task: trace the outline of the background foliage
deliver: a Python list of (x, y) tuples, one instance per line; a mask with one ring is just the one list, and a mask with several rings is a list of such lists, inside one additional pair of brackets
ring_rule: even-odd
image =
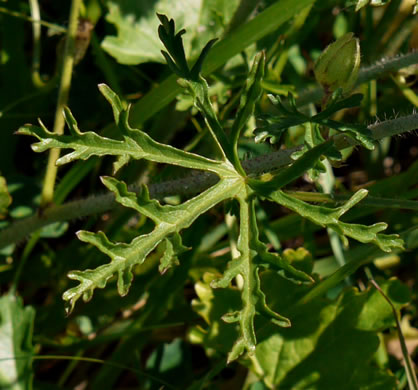
[[(246, 389), (391, 389), (414, 388), (406, 376), (391, 306), (369, 282), (375, 279), (401, 316), (401, 328), (411, 356), (417, 344), (416, 280), (418, 148), (413, 133), (381, 139), (371, 151), (366, 125), (383, 122), (393, 134), (405, 132), (399, 123), (392, 125), (389, 118), (411, 116), (409, 130), (416, 128), (416, 75), (418, 31), (413, 1), (244, 1), (113, 1), (85, 0), (79, 11), (85, 22), (76, 35), (76, 59), (67, 101), (65, 137), (52, 135), (41, 128), (22, 126), (41, 118), (47, 129), (56, 129), (57, 96), (64, 96), (60, 70), (68, 55), (63, 34), (72, 27), (69, 2), (9, 0), (0, 3), (0, 173), (0, 242), (1, 246), (0, 351), (0, 389), (63, 389), (80, 388), (97, 389), (205, 389), (241, 388)], [(325, 46), (349, 31), (360, 38), (362, 67), (356, 94), (321, 115), (321, 91), (313, 76), (314, 63)], [(241, 191), (227, 186), (230, 169), (212, 161), (221, 155), (211, 132), (238, 169), (252, 171), (251, 191), (264, 195), (248, 204), (248, 260), (279, 254), (288, 271), (264, 270), (257, 264), (253, 297), (261, 299), (257, 303), (241, 300), (246, 283), (227, 262), (246, 251), (243, 241), (246, 202)], [(65, 315), (63, 296), (72, 309), (78, 297), (90, 298), (94, 288), (79, 289), (72, 279), (88, 283), (92, 268), (108, 269), (108, 254), (116, 262), (129, 249), (125, 243), (149, 236), (156, 226), (170, 234), (151, 249), (145, 262), (104, 281), (89, 303), (77, 303), (70, 317)], [(210, 39), (219, 38), (204, 60), (202, 72), (209, 84), (207, 100), (205, 86), (193, 70), (185, 69), (165, 44), (176, 64), (177, 76), (167, 65), (161, 50), (156, 12), (165, 14), (188, 32), (183, 35), (186, 58), (195, 60)], [(33, 138), (13, 134), (20, 127), (20, 133), (37, 133), (40, 149), (74, 143), (76, 152), (62, 151), (61, 163), (91, 157), (60, 166), (52, 202), (45, 198), (47, 153), (32, 153)], [(343, 161), (335, 161), (336, 152), (327, 146), (302, 154), (322, 141), (315, 123), (355, 135), (367, 147), (343, 148)], [(215, 115), (227, 133), (242, 134), (237, 153), (245, 162), (241, 168), (210, 115)], [(261, 285), (268, 308), (281, 315), (274, 320), (291, 327), (279, 327), (259, 314), (264, 310), (257, 283)], [(307, 167), (282, 168), (291, 161), (284, 150), (305, 144), (298, 154)], [(372, 225), (381, 222), (388, 224), (387, 234), (400, 234), (404, 249), (397, 238), (368, 231), (351, 224)], [(258, 344), (251, 355), (239, 342), (253, 323)], [(157, 197), (163, 205), (149, 199), (144, 189), (138, 198), (121, 183), (147, 184), (151, 198)], [(193, 197), (211, 185), (213, 195), (193, 204)], [(287, 184), (284, 191), (271, 192), (267, 181), (276, 174), (273, 184)], [(348, 248), (338, 234), (343, 227), (345, 236), (360, 238), (361, 243), (350, 239)], [(213, 177), (201, 170), (216, 172), (225, 186), (214, 185)], [(314, 278), (316, 285), (292, 280), (303, 275)], [(351, 196), (357, 192), (356, 204), (342, 217)], [(193, 98), (176, 81), (179, 75), (184, 78)], [(314, 162), (326, 152), (332, 164)], [(232, 194), (239, 200), (212, 205)], [(125, 207), (118, 208), (103, 183)], [(403, 61), (389, 59), (399, 53), (408, 53)], [(127, 144), (117, 152), (109, 153), (124, 139)], [(264, 49), (266, 65), (263, 80), (264, 59), (255, 55)], [(123, 124), (130, 104), (129, 128)], [(342, 208), (335, 215), (323, 207)], [(205, 157), (194, 158), (178, 149)], [(166, 225), (178, 223), (174, 232)], [(97, 158), (110, 153), (120, 156)], [(269, 101), (267, 92), (277, 96)]]

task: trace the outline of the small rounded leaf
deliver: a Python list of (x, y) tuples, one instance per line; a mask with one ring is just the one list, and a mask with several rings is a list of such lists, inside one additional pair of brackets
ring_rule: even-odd
[(357, 79), (360, 65), (360, 46), (358, 38), (355, 38), (353, 33), (347, 33), (336, 41), (328, 46), (321, 54), (314, 66), (314, 71), (316, 79), (322, 86), (326, 93), (334, 92), (340, 87), (344, 94), (348, 93), (354, 86)]

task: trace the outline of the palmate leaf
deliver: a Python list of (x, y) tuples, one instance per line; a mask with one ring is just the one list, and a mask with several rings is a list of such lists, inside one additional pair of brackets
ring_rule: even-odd
[[(226, 199), (237, 199), (240, 210), (239, 235), (237, 248), (240, 254), (231, 260), (223, 275), (211, 282), (213, 287), (228, 287), (235, 278), (243, 281), (238, 293), (240, 302), (223, 313), (223, 321), (235, 324), (237, 333), (228, 357), (229, 361), (235, 360), (247, 350), (250, 354), (256, 352), (256, 316), (261, 315), (277, 326), (290, 327), (290, 319), (269, 307), (260, 277), (263, 270), (268, 269), (298, 284), (314, 281), (310, 275), (291, 265), (290, 256), (281, 256), (272, 252), (260, 241), (254, 209), (254, 198), (258, 196), (275, 201), (292, 209), (297, 208), (291, 200), (281, 198), (280, 188), (293, 181), (317, 164), (321, 156), (336, 155), (332, 140), (325, 142), (312, 131), (305, 153), (268, 182), (247, 177), (238, 158), (237, 145), (242, 130), (254, 111), (254, 107), (261, 94), (260, 82), (264, 71), (264, 54), (256, 56), (248, 81), (242, 92), (241, 100), (230, 136), (224, 130), (211, 103), (207, 82), (200, 75), (201, 66), (213, 41), (207, 44), (194, 66), (190, 67), (185, 58), (182, 38), (183, 30), (176, 34), (174, 22), (160, 15), (161, 25), (159, 30), (160, 36), (167, 50), (164, 55), (169, 65), (181, 78), (180, 83), (192, 95), (195, 105), (201, 112), (221, 154), (220, 161), (185, 152), (176, 148), (156, 142), (142, 130), (131, 128), (128, 123), (129, 111), (114, 92), (104, 85), (99, 86), (101, 92), (112, 106), (115, 121), (120, 133), (118, 139), (110, 139), (91, 132), (81, 132), (69, 109), (65, 109), (65, 117), (70, 131), (70, 135), (57, 135), (48, 131), (45, 127), (25, 126), (18, 132), (38, 137), (39, 142), (33, 145), (34, 151), (42, 151), (54, 148), (73, 149), (58, 160), (57, 164), (64, 164), (73, 160), (106, 155), (116, 156), (115, 172), (132, 159), (139, 159), (213, 172), (220, 180), (210, 188), (189, 200), (176, 206), (160, 204), (157, 200), (150, 199), (147, 188), (143, 187), (138, 193), (128, 191), (126, 184), (111, 177), (102, 177), (103, 184), (114, 193), (117, 202), (142, 214), (154, 223), (154, 228), (150, 233), (137, 236), (130, 243), (111, 242), (103, 232), (94, 233), (85, 231), (78, 232), (79, 239), (96, 247), (110, 258), (110, 262), (97, 268), (70, 272), (68, 277), (80, 283), (63, 294), (69, 313), (80, 298), (86, 301), (92, 298), (95, 288), (104, 288), (111, 278), (116, 278), (118, 293), (123, 296), (127, 294), (133, 280), (133, 268), (144, 263), (151, 252), (157, 249), (162, 254), (159, 269), (161, 274), (180, 263), (179, 256), (187, 249), (182, 243), (180, 232), (187, 228), (202, 214)], [(401, 245), (396, 237), (378, 234), (384, 227), (383, 223), (370, 227), (346, 224), (339, 221), (339, 217), (357, 202), (355, 198), (337, 210), (335, 215), (322, 211), (328, 220), (321, 218), (321, 210), (297, 204), (301, 215), (334, 229), (342, 235), (374, 243), (387, 250)], [(293, 115), (299, 115), (294, 105), (289, 112)], [(354, 104), (351, 100), (344, 105)], [(329, 119), (316, 118), (320, 121)]]

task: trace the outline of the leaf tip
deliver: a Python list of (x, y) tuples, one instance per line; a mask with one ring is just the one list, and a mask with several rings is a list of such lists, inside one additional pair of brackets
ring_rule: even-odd
[(75, 233), (78, 239), (85, 242), (90, 234), (92, 234), (89, 232), (84, 230), (80, 230)]

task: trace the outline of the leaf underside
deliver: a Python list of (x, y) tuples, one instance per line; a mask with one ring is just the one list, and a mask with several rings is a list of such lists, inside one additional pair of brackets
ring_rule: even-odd
[[(32, 145), (33, 150), (41, 152), (54, 148), (71, 149), (57, 161), (59, 165), (96, 156), (116, 156), (115, 173), (131, 160), (145, 160), (215, 173), (220, 180), (205, 191), (178, 205), (164, 205), (150, 198), (146, 186), (136, 193), (129, 191), (125, 183), (112, 177), (102, 177), (102, 182), (114, 195), (117, 202), (150, 219), (155, 226), (150, 233), (137, 236), (130, 243), (113, 242), (102, 232), (81, 231), (76, 234), (80, 240), (94, 246), (110, 258), (110, 262), (93, 269), (71, 271), (67, 276), (79, 284), (62, 294), (70, 313), (80, 298), (89, 302), (96, 288), (104, 288), (111, 279), (115, 277), (119, 294), (123, 296), (128, 293), (134, 277), (134, 267), (141, 266), (157, 247), (162, 254), (158, 271), (163, 273), (179, 264), (182, 254), (189, 249), (182, 244), (181, 231), (189, 227), (198, 217), (225, 200), (236, 199), (239, 205), (239, 233), (237, 247), (238, 255), (230, 260), (223, 274), (211, 281), (212, 288), (229, 288), (237, 280), (243, 279), (242, 287), (233, 291), (240, 304), (232, 310), (228, 308), (221, 316), (226, 323), (237, 325), (237, 333), (228, 355), (228, 361), (234, 361), (246, 351), (251, 355), (257, 354), (256, 318), (266, 319), (276, 327), (289, 328), (292, 321), (270, 305), (264, 291), (261, 275), (268, 269), (302, 291), (315, 280), (309, 273), (293, 265), (295, 255), (274, 253), (260, 240), (255, 212), (255, 198), (265, 198), (282, 205), (321, 226), (334, 229), (347, 244), (347, 236), (365, 243), (373, 243), (385, 251), (403, 247), (402, 241), (395, 235), (386, 235), (379, 233), (387, 227), (381, 223), (370, 226), (351, 224), (340, 221), (340, 217), (368, 194), (362, 189), (343, 205), (335, 209), (309, 205), (284, 193), (281, 189), (319, 164), (321, 159), (340, 157), (331, 140), (326, 141), (314, 132), (305, 136), (305, 148), (296, 161), (284, 168), (268, 182), (247, 176), (238, 157), (238, 143), (242, 132), (251, 118), (262, 92), (260, 84), (263, 78), (265, 57), (262, 52), (256, 56), (246, 84), (242, 90), (240, 102), (230, 136), (225, 130), (210, 99), (208, 84), (200, 75), (202, 64), (213, 43), (209, 42), (204, 48), (194, 66), (190, 67), (186, 59), (181, 30), (176, 35), (174, 21), (160, 14), (159, 35), (166, 49), (163, 54), (172, 70), (181, 77), (180, 82), (192, 97), (195, 106), (203, 116), (212, 138), (218, 149), (219, 159), (208, 158), (157, 142), (143, 130), (131, 128), (128, 122), (129, 109), (111, 89), (103, 84), (98, 87), (112, 108), (115, 122), (119, 131), (118, 138), (107, 138), (92, 132), (81, 132), (70, 110), (66, 108), (64, 114), (69, 130), (69, 135), (58, 135), (51, 132), (40, 122), (40, 126), (23, 126), (18, 133), (34, 136), (40, 141)], [(274, 101), (284, 114), (277, 119), (268, 118), (278, 128), (300, 121), (321, 123), (345, 132), (367, 147), (372, 147), (368, 130), (331, 122), (325, 115), (354, 104), (358, 101), (357, 97), (338, 103), (313, 118), (301, 117), (293, 103), (289, 110), (278, 101)]]

